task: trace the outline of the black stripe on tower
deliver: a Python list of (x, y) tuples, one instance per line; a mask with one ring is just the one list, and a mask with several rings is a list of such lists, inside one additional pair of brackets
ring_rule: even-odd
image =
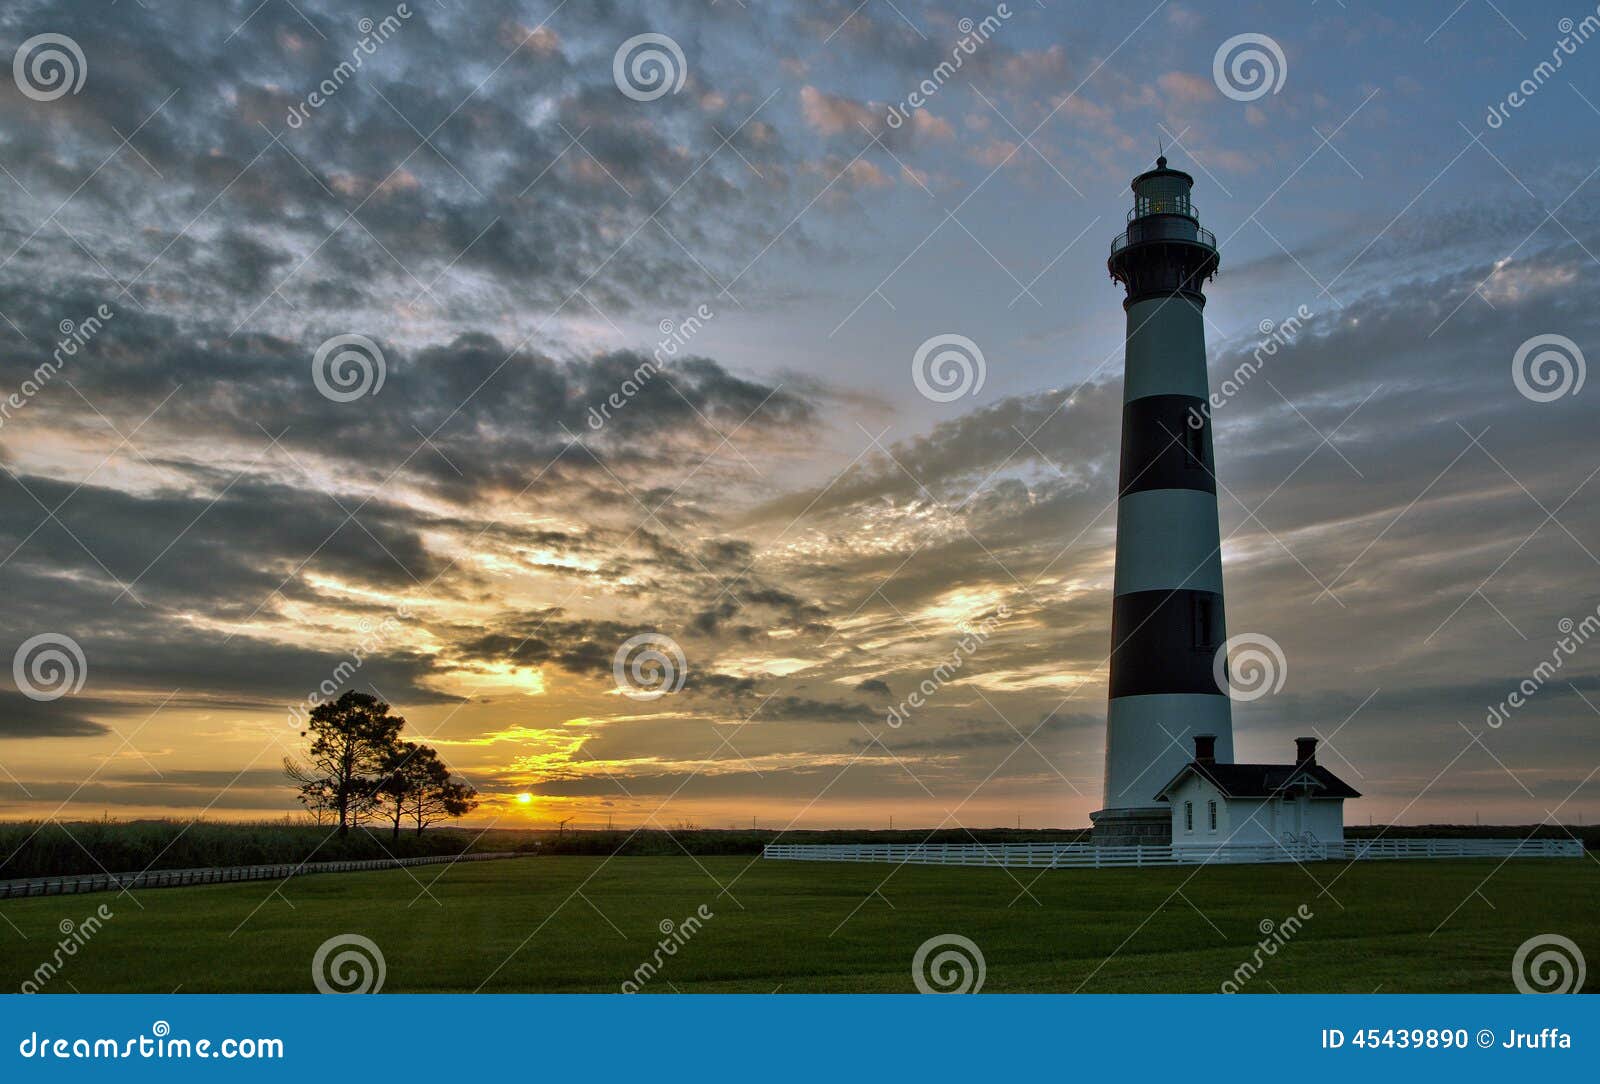
[(1120, 595), (1113, 599), (1113, 647), (1110, 669), (1110, 698), (1140, 695), (1186, 693), (1224, 695), (1213, 673), (1214, 659), (1224, 637), (1223, 596), (1217, 592), (1193, 590), (1149, 590)]
[(1124, 405), (1119, 495), (1162, 489), (1184, 489), (1216, 493), (1210, 421), (1201, 398), (1181, 395), (1152, 395), (1133, 400)]

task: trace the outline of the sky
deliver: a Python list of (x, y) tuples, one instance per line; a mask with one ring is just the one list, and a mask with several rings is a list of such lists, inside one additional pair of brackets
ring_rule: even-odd
[(1322, 761), (1363, 793), (1348, 821), (1527, 823), (1600, 817), (1600, 643), (1589, 643), (1600, 598), (1600, 453), (1583, 353), (1600, 349), (1600, 16), (1579, 4), (1141, 3), (605, 2), (22, 3), (0, 11), (0, 44), (15, 57), (0, 103), (0, 664), (0, 817), (278, 817), (296, 808), (280, 762), (303, 751), (302, 713), (347, 687), (382, 697), (484, 797), (474, 824), (1082, 827), (1101, 801), (1124, 317), (1104, 259), (1132, 204), (1127, 183), (1162, 150), (1195, 178), (1194, 202), (1222, 252), (1206, 309), (1229, 635), (1271, 645), (1268, 681), (1233, 704), (1238, 759), (1282, 762), (1302, 733), (1323, 738)]

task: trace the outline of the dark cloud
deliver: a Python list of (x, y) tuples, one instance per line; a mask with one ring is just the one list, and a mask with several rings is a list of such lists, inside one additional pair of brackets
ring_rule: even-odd
[[(71, 697), (50, 701), (38, 701), (18, 692), (0, 690), (0, 738), (12, 739), (97, 736), (109, 732), (107, 727), (90, 719), (97, 713), (94, 701)], [(114, 709), (116, 705), (105, 705)]]

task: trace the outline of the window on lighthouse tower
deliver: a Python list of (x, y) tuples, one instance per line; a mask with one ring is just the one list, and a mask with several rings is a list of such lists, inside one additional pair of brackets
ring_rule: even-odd
[(1186, 426), (1183, 440), (1185, 452), (1185, 466), (1192, 470), (1204, 469), (1204, 429), (1191, 426)]
[(1214, 652), (1217, 647), (1215, 630), (1217, 625), (1215, 600), (1211, 596), (1200, 595), (1194, 598), (1193, 607), (1193, 645), (1195, 650), (1203, 652)]

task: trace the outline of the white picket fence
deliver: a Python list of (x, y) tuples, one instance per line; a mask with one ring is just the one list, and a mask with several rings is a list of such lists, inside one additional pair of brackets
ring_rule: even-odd
[(1567, 839), (1379, 839), (1326, 844), (1300, 841), (1260, 845), (1097, 847), (1090, 843), (968, 844), (767, 844), (762, 857), (775, 860), (1052, 868), (1097, 868), (1351, 860), (1523, 857), (1527, 858), (1582, 857), (1582, 841)]

